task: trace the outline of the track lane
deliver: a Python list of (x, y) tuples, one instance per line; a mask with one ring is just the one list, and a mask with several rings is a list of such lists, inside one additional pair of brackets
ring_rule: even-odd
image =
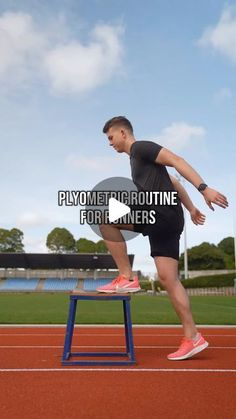
[[(142, 419), (147, 416), (171, 419), (178, 417), (185, 419), (198, 419), (202, 417), (206, 419), (233, 419), (236, 409), (235, 402), (236, 382), (235, 347), (236, 329), (219, 329), (199, 328), (210, 341), (211, 346), (194, 358), (186, 361), (168, 361), (165, 356), (171, 351), (178, 346), (181, 338), (181, 330), (177, 328), (156, 329), (142, 328), (134, 328), (134, 336), (136, 355), (139, 365), (122, 368), (85, 368), (61, 367), (60, 363), (64, 341), (65, 328), (31, 328), (0, 328), (0, 403), (1, 419), (12, 419), (18, 417), (30, 417), (38, 419), (53, 418), (105, 419), (132, 418)], [(122, 328), (86, 328), (75, 329), (74, 346), (90, 346), (90, 350), (95, 350), (91, 346), (124, 346)], [(44, 371), (29, 371), (30, 368), (40, 369)], [(16, 348), (21, 345), (30, 346), (26, 348)], [(19, 372), (19, 368), (27, 368), (24, 372)], [(15, 368), (17, 372), (5, 370)]]

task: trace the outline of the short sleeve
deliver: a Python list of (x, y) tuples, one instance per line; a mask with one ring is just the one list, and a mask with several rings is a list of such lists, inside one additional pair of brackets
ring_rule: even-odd
[(160, 145), (151, 141), (136, 141), (133, 145), (132, 144), (130, 156), (134, 158), (140, 159), (140, 158), (148, 161), (153, 162), (155, 161), (160, 151), (163, 147)]

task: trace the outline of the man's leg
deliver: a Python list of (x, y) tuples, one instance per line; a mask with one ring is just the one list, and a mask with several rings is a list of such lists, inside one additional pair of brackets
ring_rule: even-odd
[(117, 224), (115, 225), (107, 224), (100, 225), (100, 230), (107, 247), (113, 258), (114, 259), (119, 270), (120, 275), (124, 276), (128, 279), (130, 279), (132, 275), (132, 270), (128, 256), (126, 243), (120, 230), (128, 230), (133, 231), (133, 225), (129, 224)]
[(112, 282), (105, 285), (97, 288), (98, 293), (99, 292), (111, 293), (116, 292), (121, 293), (132, 292), (136, 292), (141, 289), (137, 277), (132, 277), (132, 270), (128, 256), (126, 243), (122, 235), (120, 230), (128, 230), (133, 231), (133, 226), (126, 224), (113, 225), (109, 224), (110, 225), (101, 225), (100, 230), (105, 241), (107, 247), (116, 263), (119, 270), (119, 274)]
[(158, 275), (161, 283), (164, 287), (168, 293), (168, 294), (177, 314), (180, 319), (183, 326), (184, 332), (185, 337), (191, 339), (195, 337), (197, 333), (197, 330), (193, 318), (190, 306), (190, 302), (187, 294), (183, 286), (178, 278), (178, 262), (175, 258), (158, 256), (159, 257), (154, 257), (155, 263), (158, 271)]

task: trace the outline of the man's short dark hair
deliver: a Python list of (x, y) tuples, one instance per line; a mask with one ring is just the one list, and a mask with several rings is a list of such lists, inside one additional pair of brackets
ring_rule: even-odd
[(132, 135), (133, 133), (133, 129), (132, 125), (128, 119), (126, 117), (122, 116), (117, 116), (112, 118), (106, 122), (103, 128), (103, 133), (107, 133), (111, 127), (123, 127), (127, 129)]

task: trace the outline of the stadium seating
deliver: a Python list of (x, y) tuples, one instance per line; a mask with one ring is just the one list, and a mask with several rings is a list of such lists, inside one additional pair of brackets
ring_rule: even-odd
[(76, 288), (78, 281), (76, 278), (63, 279), (55, 278), (47, 278), (44, 283), (42, 290), (45, 291), (70, 291)]
[[(61, 279), (59, 278), (47, 278), (39, 284), (40, 279), (34, 278), (27, 279), (25, 278), (9, 278), (0, 282), (0, 291), (36, 291), (40, 291), (71, 291), (76, 288), (78, 283), (78, 279), (74, 278)], [(114, 278), (101, 278), (95, 279), (91, 278), (87, 278), (83, 280), (83, 287), (82, 285), (84, 291), (95, 291), (99, 287), (105, 285), (110, 282)]]
[(83, 290), (86, 291), (95, 291), (96, 289), (97, 288), (107, 284), (112, 281), (113, 278), (101, 278), (97, 279), (89, 278), (85, 278), (83, 282)]
[(12, 279), (7, 279), (3, 281), (2, 280), (1, 290), (17, 291), (34, 291), (36, 288), (39, 281), (37, 278), (26, 279), (24, 278), (10, 278)]

